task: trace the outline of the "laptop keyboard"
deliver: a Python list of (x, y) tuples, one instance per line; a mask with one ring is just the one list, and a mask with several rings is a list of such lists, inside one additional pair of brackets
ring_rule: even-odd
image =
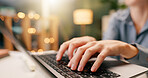
[(85, 67), (83, 71), (81, 72), (74, 70), (76, 71), (71, 70), (68, 66), (67, 68), (68, 61), (69, 63), (68, 57), (64, 56), (66, 57), (62, 57), (62, 60), (58, 62), (56, 60), (56, 54), (51, 54), (49, 55), (39, 55), (38, 57), (41, 59), (51, 67), (55, 70), (62, 75), (67, 78), (101, 78), (99, 77), (104, 78), (115, 78), (120, 76), (119, 74), (115, 73), (112, 72), (106, 69), (104, 68), (106, 67), (102, 67), (105, 65), (101, 65), (99, 69), (95, 72), (91, 72), (90, 70), (93, 63), (94, 62), (88, 62)]

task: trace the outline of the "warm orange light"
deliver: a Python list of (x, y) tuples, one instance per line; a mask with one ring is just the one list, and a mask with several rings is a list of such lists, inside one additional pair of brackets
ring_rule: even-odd
[(35, 18), (34, 17), (34, 12), (30, 11), (32, 12), (29, 12), (28, 17), (31, 19)]
[(36, 33), (36, 29), (34, 28), (28, 28), (28, 33), (31, 34), (35, 34)]
[(48, 38), (50, 39), (50, 43), (54, 43), (55, 42), (54, 38)]
[(35, 14), (34, 17), (35, 20), (37, 20), (41, 17), (40, 16), (39, 14)]
[[(50, 15), (50, 6), (51, 0), (41, 0), (42, 2), (41, 1), (42, 5), (41, 3), (42, 7), (42, 17), (44, 18), (48, 18)], [(54, 0), (54, 1), (55, 1), (56, 0)]]
[(88, 24), (92, 24), (93, 20), (93, 11), (90, 9), (78, 9), (73, 12), (73, 17), (74, 23), (80, 25), (84, 24), (84, 25)]
[(54, 43), (55, 42), (54, 38), (45, 38), (44, 41), (44, 43)]
[(43, 52), (43, 49), (38, 49), (38, 52)]
[(45, 38), (44, 41), (44, 43), (50, 43), (50, 39), (49, 38)]
[(35, 50), (30, 51), (33, 52), (35, 52)]
[(18, 12), (17, 16), (22, 19), (25, 17), (25, 13), (21, 12)]

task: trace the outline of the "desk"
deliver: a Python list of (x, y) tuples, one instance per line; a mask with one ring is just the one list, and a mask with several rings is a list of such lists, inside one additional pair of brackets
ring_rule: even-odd
[(22, 55), (22, 53), (11, 51), (9, 52), (10, 54), (11, 55), (0, 59), (0, 78), (46, 78), (48, 77), (44, 77), (44, 75), (40, 72), (42, 71), (36, 70), (33, 72), (30, 70), (29, 70), (27, 66), (21, 57)]
[[(18, 52), (10, 51), (10, 56), (5, 57), (1, 59), (0, 60), (0, 78), (52, 78), (53, 76), (48, 75), (48, 76), (43, 74), (42, 71), (38, 70), (36, 70), (33, 72), (29, 70), (26, 64), (21, 57), (22, 55), (22, 53)], [(116, 72), (123, 71), (119, 73), (122, 73), (124, 71), (124, 67), (117, 67), (109, 69), (115, 72)], [(147, 78), (147, 76), (148, 75), (144, 74), (137, 77), (138, 78)], [(123, 70), (118, 70), (121, 69)]]

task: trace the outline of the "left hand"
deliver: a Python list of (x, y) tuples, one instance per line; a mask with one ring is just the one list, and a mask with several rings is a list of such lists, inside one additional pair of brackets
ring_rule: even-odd
[[(104, 60), (107, 56), (117, 56), (119, 55), (125, 58), (129, 58), (133, 57), (138, 53), (138, 49), (135, 47), (131, 45), (124, 42), (119, 41), (115, 40), (104, 40), (100, 41), (93, 41), (86, 44), (78, 48), (75, 54), (72, 58), (68, 64), (68, 67), (71, 67), (72, 70), (76, 70), (77, 67), (79, 68), (77, 70), (79, 71), (83, 71), (84, 68), (86, 64), (91, 57), (92, 56), (96, 53), (100, 53), (97, 57), (97, 58), (92, 67), (91, 66), (91, 71), (94, 72), (98, 69)], [(79, 67), (78, 65), (79, 63)]]

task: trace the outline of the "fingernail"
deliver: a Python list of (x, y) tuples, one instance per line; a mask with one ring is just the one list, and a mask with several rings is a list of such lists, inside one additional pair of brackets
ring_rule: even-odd
[(70, 61), (67, 66), (70, 67)]
[(71, 58), (73, 57), (69, 56), (69, 60), (71, 60)]
[(93, 66), (91, 69), (92, 72), (95, 72), (96, 71), (96, 67)]
[(57, 61), (60, 59), (57, 55), (56, 58)]
[(72, 63), (71, 70), (75, 70), (75, 65), (73, 64)]
[(78, 71), (82, 71), (83, 69), (84, 68), (80, 65), (78, 68)]

